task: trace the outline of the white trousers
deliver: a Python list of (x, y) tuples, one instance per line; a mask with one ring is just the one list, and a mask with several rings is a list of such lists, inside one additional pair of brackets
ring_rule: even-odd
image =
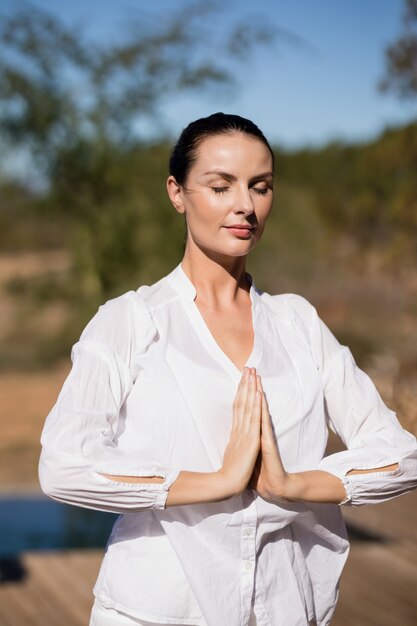
[[(127, 615), (116, 610), (107, 608), (103, 606), (95, 599), (90, 618), (89, 626), (173, 626), (171, 625), (158, 623), (141, 620)], [(249, 626), (256, 626), (256, 617), (252, 607), (252, 612), (250, 617)]]

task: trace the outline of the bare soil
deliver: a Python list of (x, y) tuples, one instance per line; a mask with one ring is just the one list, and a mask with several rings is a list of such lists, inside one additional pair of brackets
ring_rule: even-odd
[(8, 372), (0, 375), (0, 426), (1, 430), (0, 447), (0, 488), (5, 490), (8, 485), (11, 489), (17, 486), (32, 486), (37, 484), (37, 469), (40, 450), (40, 435), (46, 417), (53, 405), (61, 387), (70, 368), (70, 361), (65, 361), (57, 364), (53, 369), (37, 372)]

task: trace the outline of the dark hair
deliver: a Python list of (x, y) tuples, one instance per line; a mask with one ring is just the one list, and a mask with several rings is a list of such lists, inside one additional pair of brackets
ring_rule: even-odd
[(263, 142), (270, 152), (274, 164), (274, 155), (270, 145), (263, 133), (253, 122), (237, 115), (227, 114), (218, 112), (206, 117), (198, 119), (190, 123), (181, 133), (171, 153), (169, 164), (169, 171), (170, 175), (174, 176), (178, 184), (184, 185), (189, 171), (197, 156), (197, 149), (200, 143), (207, 137), (220, 134), (229, 134), (234, 132), (238, 132), (253, 136)]

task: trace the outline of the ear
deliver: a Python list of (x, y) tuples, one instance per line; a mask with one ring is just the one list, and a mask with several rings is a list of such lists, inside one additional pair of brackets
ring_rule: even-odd
[(182, 188), (177, 182), (174, 176), (170, 175), (167, 180), (167, 191), (171, 202), (178, 213), (183, 214), (185, 211), (183, 203)]

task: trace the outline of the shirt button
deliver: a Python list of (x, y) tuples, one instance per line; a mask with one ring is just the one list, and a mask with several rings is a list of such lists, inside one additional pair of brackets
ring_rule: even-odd
[(253, 531), (252, 527), (246, 526), (248, 527), (245, 527), (244, 532), (246, 535), (250, 535), (254, 532)]
[(244, 568), (247, 570), (251, 570), (252, 568), (252, 562), (248, 560), (244, 561)]

